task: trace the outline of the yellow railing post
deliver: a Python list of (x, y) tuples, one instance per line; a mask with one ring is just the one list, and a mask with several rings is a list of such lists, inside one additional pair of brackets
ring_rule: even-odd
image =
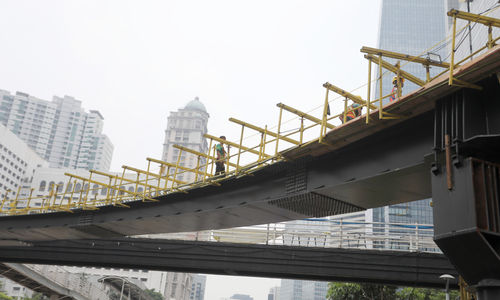
[(109, 176), (109, 180), (106, 192), (106, 202), (105, 200), (106, 205), (108, 205), (112, 203), (112, 199), (110, 197), (110, 193), (112, 197), (112, 193), (111, 190), (113, 177)]
[[(205, 182), (207, 177), (208, 169), (210, 162), (210, 154), (212, 146), (213, 140), (214, 139), (210, 139), (209, 147), (207, 153), (205, 168), (203, 178), (203, 182)], [(213, 164), (213, 161), (212, 162)]]
[(379, 68), (379, 78), (378, 76), (379, 82), (379, 119), (382, 120), (383, 116), (383, 110), (382, 112), (383, 105), (382, 100), (383, 100), (382, 81), (382, 56), (380, 55), (378, 56), (379, 64), (378, 62)]
[(451, 57), (450, 60), (450, 66), (449, 81), (449, 85), (453, 85), (453, 80), (454, 62), (455, 46), (456, 26), (456, 15), (453, 15), (452, 35)]
[(323, 140), (324, 135), (326, 135), (326, 128), (328, 111), (329, 103), (328, 97), (329, 93), (329, 90), (327, 86), (326, 91), (326, 93), (324, 105), (323, 110), (323, 114), (321, 123), (320, 130), (319, 142), (321, 143)]
[(83, 193), (85, 182), (82, 178), (82, 185), (79, 192), (80, 192), (78, 203), (78, 206), (81, 208), (83, 208), (85, 204), (86, 203), (82, 203), (83, 197), (82, 198), (83, 194)]
[(176, 178), (179, 167), (180, 162), (182, 154), (182, 149), (179, 149), (178, 159), (177, 160), (173, 177), (172, 185), (170, 191), (173, 191)]
[[(243, 124), (242, 127), (240, 137), (239, 145), (238, 149), (238, 153), (236, 167), (236, 174), (238, 174), (239, 170), (239, 166), (241, 154), (241, 147), (243, 142), (244, 130), (245, 126)], [(279, 135), (279, 131), (278, 129), (278, 133)]]
[[(61, 206), (63, 205), (63, 201), (65, 200), (66, 195), (68, 191), (69, 185), (71, 182), (72, 178), (70, 175), (68, 182), (68, 184), (66, 184), (66, 188), (64, 190), (63, 194), (61, 198)], [(69, 203), (68, 201), (68, 205), (67, 209), (70, 209)]]
[[(120, 182), (121, 183), (117, 184), (118, 179), (118, 175), (116, 175), (115, 180), (116, 193), (116, 197), (114, 199), (114, 203), (111, 204), (116, 205), (118, 204), (116, 203), (120, 203), (122, 197), (121, 196), (125, 194), (121, 191), (121, 187), (123, 183), (123, 178), (125, 174), (125, 169), (124, 169), (120, 178)], [(146, 193), (146, 187), (145, 190), (145, 194), (144, 192), (143, 202), (145, 201)], [(120, 194), (121, 193), (123, 194)]]
[(400, 80), (401, 76), (400, 71), (400, 63), (399, 60), (396, 64), (397, 71), (396, 76), (397, 83), (396, 81), (397, 87), (397, 92), (396, 90), (397, 96), (397, 100), (400, 100), (402, 92), (401, 84)]
[(215, 145), (213, 148), (213, 153), (212, 157), (213, 157), (211, 164), (211, 166), (210, 175), (213, 176), (214, 174), (214, 165), (216, 158), (216, 154), (217, 156), (216, 152)]
[(6, 191), (5, 189), (4, 200), (3, 198), (2, 203), (0, 207), (1, 212), (3, 213), (3, 209), (4, 205), (7, 200), (8, 196), (8, 194), (10, 191), (8, 188)]
[(489, 49), (493, 48), (494, 44), (492, 36), (492, 26), (490, 25), (488, 25), (488, 46), (487, 44), (488, 49)]
[(196, 167), (197, 172), (195, 172), (195, 182), (199, 181), (198, 180), (198, 173), (200, 166), (200, 160), (201, 158), (198, 154), (197, 158), (197, 162)]
[[(146, 175), (145, 182), (146, 186), (148, 184), (149, 176), (151, 161), (148, 160), (147, 172)], [(145, 190), (143, 191), (146, 191), (146, 187), (145, 185)], [(145, 201), (144, 197), (143, 200), (144, 201)]]
[(171, 166), (167, 166), (165, 180), (165, 184), (164, 189), (167, 190), (168, 188), (168, 183), (169, 179), (170, 171)]
[(68, 203), (68, 207), (70, 207), (70, 202), (72, 203), (73, 202), (73, 198), (77, 182), (76, 178), (73, 184), (71, 193), (69, 201), (71, 201)]
[(31, 203), (32, 198), (32, 194), (35, 189), (33, 188), (31, 188), (30, 191), (30, 195), (29, 195), (26, 207), (26, 210), (29, 211)]
[[(275, 156), (277, 156), (278, 152), (279, 142), (281, 126), (282, 116), (283, 109), (281, 106), (280, 109), (279, 118), (277, 132), (276, 143), (275, 152)], [(300, 141), (301, 143), (303, 142), (301, 141)]]
[(93, 174), (91, 169), (89, 172), (88, 187), (85, 192), (85, 204), (87, 201), (88, 197), (91, 187), (92, 174)]
[(267, 138), (267, 131), (268, 133), (267, 129), (268, 127), (269, 126), (265, 125), (265, 130), (263, 134), (263, 142), (262, 151), (261, 155), (260, 160), (264, 160), (263, 159), (265, 156), (265, 151), (267, 140), (266, 142)]
[(366, 120), (366, 124), (370, 123), (369, 122), (370, 114), (370, 107), (371, 89), (371, 75), (372, 71), (371, 70), (372, 62), (370, 58), (368, 61), (368, 77), (367, 96), (366, 105), (367, 109)]
[(301, 145), (303, 143), (303, 139), (304, 125), (304, 117), (301, 117), (300, 135), (300, 139), (299, 140)]
[(12, 202), (10, 206), (11, 208), (11, 214), (15, 213), (17, 209), (17, 203), (19, 198), (19, 194), (21, 189), (21, 186), (19, 186), (16, 194), (16, 198), (15, 198), (14, 202)]
[(347, 113), (348, 107), (347, 102), (348, 104), (348, 99), (349, 98), (345, 97), (344, 102), (343, 120), (343, 123), (346, 123), (347, 119)]
[[(226, 176), (229, 172), (230, 164), (230, 146), (228, 143), (227, 147), (226, 160)], [(222, 145), (223, 147), (225, 146), (223, 145)]]

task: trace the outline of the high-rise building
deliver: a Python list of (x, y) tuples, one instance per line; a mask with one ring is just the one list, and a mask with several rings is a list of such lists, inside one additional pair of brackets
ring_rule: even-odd
[(192, 275), (192, 286), (191, 291), (190, 300), (204, 300), (205, 290), (206, 281), (206, 277), (205, 275), (195, 274), (196, 275)]
[(278, 286), (276, 287), (274, 287), (270, 288), (268, 295), (268, 300), (280, 300), (279, 295), (280, 291), (280, 287)]
[[(405, 1), (393, 0), (382, 0), (378, 47), (382, 49), (406, 54), (424, 57), (439, 61), (446, 61), (448, 48), (444, 47), (437, 51), (428, 49), (445, 39), (446, 35), (446, 10), (448, 2), (455, 2), (451, 0), (409, 0)], [(366, 222), (432, 224), (432, 208), (430, 204), (430, 199), (367, 210), (366, 217)], [(401, 67), (402, 69), (422, 79), (426, 79), (426, 70), (421, 64), (409, 63)], [(391, 80), (394, 74), (390, 74), (383, 77), (383, 95), (389, 94), (392, 88)], [(416, 84), (406, 81), (403, 90), (403, 95), (408, 93), (417, 88)], [(438, 74), (443, 69), (433, 68), (431, 72), (431, 77)], [(394, 64), (397, 60), (384, 58)], [(377, 84), (375, 97), (378, 97), (379, 93)], [(373, 231), (378, 230), (375, 225)], [(382, 248), (389, 245), (381, 245)], [(401, 65), (406, 63), (402, 60)]]
[[(204, 105), (200, 102), (198, 96), (195, 99), (187, 103), (185, 107), (180, 109), (176, 112), (171, 112), (168, 118), (167, 128), (165, 131), (165, 138), (163, 146), (163, 152), (162, 159), (167, 162), (176, 163), (179, 155), (179, 149), (174, 148), (173, 145), (177, 144), (197, 151), (203, 153), (207, 153), (208, 149), (207, 140), (202, 136), (207, 133), (207, 124), (209, 116)], [(205, 158), (200, 158), (199, 163), (195, 154), (187, 153), (182, 153), (180, 160), (180, 165), (189, 168), (195, 168), (199, 165), (199, 170), (204, 170)], [(177, 179), (188, 182), (194, 182), (197, 176), (192, 172), (186, 172), (178, 175)]]
[(285, 279), (281, 279), (281, 285), (279, 295), (279, 300), (323, 300), (326, 298), (328, 287), (328, 282), (316, 281), (295, 280)]
[(69, 96), (60, 97), (54, 96), (51, 102), (37, 98), (21, 92), (11, 95), (8, 91), (0, 90), (0, 123), (13, 132), (40, 156), (49, 162), (50, 167), (59, 168), (108, 170), (111, 162), (113, 147), (108, 137), (102, 133), (103, 125), (103, 117), (98, 111), (92, 110), (85, 112), (81, 105), (81, 101)]
[[(378, 48), (405, 54), (420, 56), (434, 60), (445, 60), (446, 52), (445, 47), (437, 51), (428, 49), (443, 40), (446, 36), (446, 21), (445, 0), (382, 0), (379, 27)], [(405, 65), (406, 61), (401, 61), (402, 69), (420, 78), (425, 80), (426, 76), (426, 70), (421, 64), (409, 63)], [(382, 93), (384, 96), (390, 93), (393, 86), (391, 82), (392, 78), (395, 74), (386, 74), (382, 79), (383, 86)], [(416, 89), (418, 86), (406, 80), (403, 90), (403, 95)], [(431, 76), (436, 75), (443, 70), (439, 68), (431, 68), (430, 72)], [(397, 60), (393, 59), (385, 58), (383, 59), (395, 65)], [(379, 98), (379, 87), (377, 82), (376, 87), (375, 97)]]

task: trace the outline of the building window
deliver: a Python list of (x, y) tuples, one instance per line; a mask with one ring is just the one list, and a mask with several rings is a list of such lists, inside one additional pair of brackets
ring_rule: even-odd
[(48, 191), (52, 191), (54, 188), (55, 184), (56, 183), (52, 181), (49, 183), (49, 187)]
[(41, 181), (39, 189), (39, 191), (44, 192), (46, 187), (46, 181)]
[(62, 181), (58, 183), (57, 192), (62, 192), (63, 190), (64, 184)]
[(93, 187), (92, 193), (93, 195), (97, 195), (98, 193), (99, 186), (96, 184), (94, 184)]

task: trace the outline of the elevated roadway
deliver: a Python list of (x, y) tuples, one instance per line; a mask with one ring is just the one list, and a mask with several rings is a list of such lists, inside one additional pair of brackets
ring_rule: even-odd
[[(159, 270), (196, 273), (284, 278), (312, 280), (364, 282), (382, 283), (403, 286), (413, 286), (442, 288), (443, 283), (439, 276), (446, 273), (458, 276), (457, 272), (444, 255), (436, 253), (408, 252), (381, 250), (371, 250), (260, 245), (155, 239), (120, 238), (86, 240), (34, 241), (24, 245), (2, 247), (1, 252), (2, 260), (8, 262), (54, 264)], [(453, 282), (452, 287), (458, 287)]]

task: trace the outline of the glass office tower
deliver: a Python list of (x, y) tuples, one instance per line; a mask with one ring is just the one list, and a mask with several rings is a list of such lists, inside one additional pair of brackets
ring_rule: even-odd
[[(437, 51), (428, 49), (446, 38), (446, 25), (447, 21), (446, 10), (448, 3), (442, 0), (383, 0), (381, 10), (378, 48), (391, 51), (445, 61), (448, 48), (444, 47)], [(431, 199), (424, 200), (378, 208), (367, 211), (367, 222), (423, 224), (433, 224), (431, 203)], [(426, 70), (422, 65), (412, 63), (405, 65), (405, 61), (401, 61), (402, 69), (424, 80), (426, 79)], [(395, 74), (389, 72), (383, 79), (383, 95), (389, 94), (392, 88), (391, 80)], [(403, 95), (415, 90), (418, 86), (406, 80), (403, 90)], [(381, 243), (379, 248), (403, 248), (407, 245), (388, 245)], [(380, 227), (374, 226), (374, 231), (384, 234), (387, 229), (382, 224)], [(431, 68), (431, 76), (435, 75), (443, 70), (440, 68)], [(395, 65), (396, 60), (385, 58), (384, 59)], [(375, 98), (379, 96), (378, 83), (377, 82)]]
[[(446, 8), (445, 1), (441, 0), (383, 0), (379, 25), (379, 31), (378, 48), (395, 52), (439, 60), (445, 60), (446, 54), (446, 47), (438, 51), (428, 49), (444, 39), (446, 36)], [(402, 67), (402, 69), (424, 80), (426, 77), (426, 69), (420, 64), (411, 63)], [(392, 88), (391, 80), (395, 74), (388, 72), (383, 78), (383, 95), (389, 94)], [(406, 81), (404, 85), (403, 95), (416, 89), (418, 86), (410, 82)], [(442, 71), (442, 68), (431, 68), (431, 76), (436, 75)], [(383, 58), (394, 65), (397, 61), (393, 59)], [(377, 83), (375, 97), (379, 96), (378, 81)], [(401, 61), (402, 66), (406, 61)]]

